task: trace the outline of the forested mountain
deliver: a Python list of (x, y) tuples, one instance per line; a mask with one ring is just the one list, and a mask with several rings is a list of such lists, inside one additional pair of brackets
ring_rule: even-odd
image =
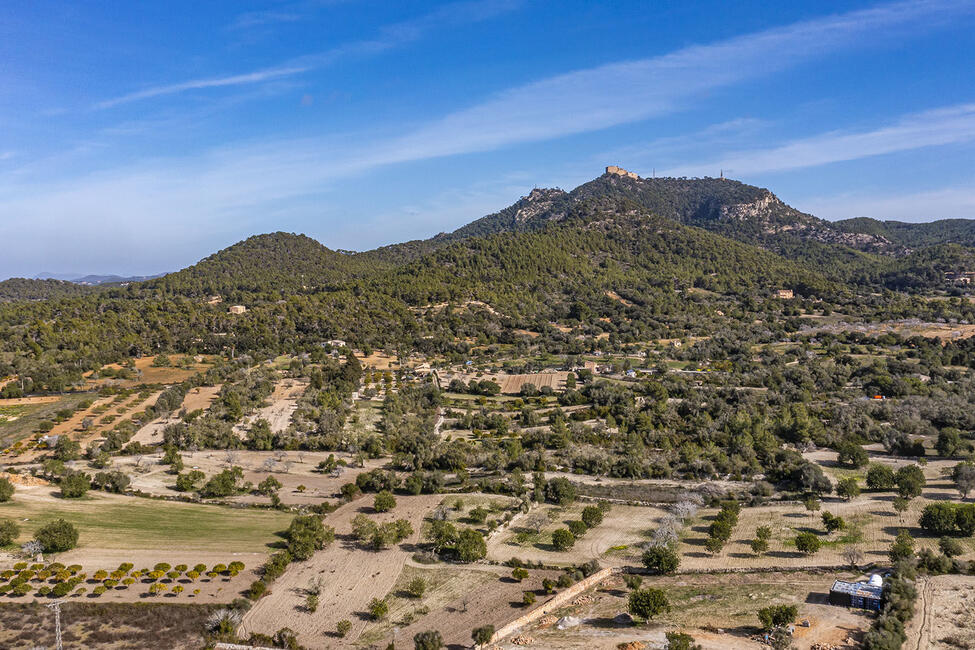
[(965, 219), (948, 219), (922, 223), (911, 223), (896, 221), (882, 221), (870, 218), (862, 217), (838, 221), (834, 225), (838, 228), (847, 232), (881, 237), (903, 247), (913, 249), (941, 244), (960, 244), (966, 246), (975, 246), (975, 220)]
[[(25, 374), (52, 391), (78, 379), (82, 372), (122, 358), (168, 350), (225, 353), (294, 349), (332, 338), (345, 338), (358, 346), (463, 353), (470, 340), (510, 340), (517, 329), (544, 331), (555, 348), (571, 350), (582, 344), (549, 325), (554, 322), (631, 340), (695, 333), (708, 336), (724, 326), (765, 327), (790, 309), (769, 300), (780, 289), (793, 289), (797, 299), (869, 318), (913, 317), (975, 319), (975, 308), (965, 301), (930, 301), (927, 296), (964, 289), (950, 283), (945, 273), (975, 269), (975, 249), (957, 243), (916, 246), (898, 226), (836, 226), (788, 207), (766, 190), (723, 179), (643, 179), (606, 174), (573, 190), (535, 190), (513, 205), (448, 234), (362, 253), (337, 252), (306, 236), (279, 232), (251, 237), (178, 272), (154, 280), (115, 287), (90, 287), (57, 281), (11, 280), (1, 284), (0, 327), (0, 375)], [(245, 305), (246, 314), (228, 314), (228, 303)], [(952, 224), (950, 239), (965, 232), (964, 224)]]
[(142, 284), (141, 291), (198, 297), (219, 295), (226, 299), (234, 299), (247, 295), (274, 295), (327, 288), (375, 270), (375, 265), (355, 256), (331, 250), (308, 236), (276, 232), (251, 237), (216, 253), (185, 269)]
[(19, 301), (32, 301), (89, 294), (96, 290), (95, 287), (78, 284), (70, 282), (52, 279), (39, 279), (11, 278), (0, 282), (0, 302)]

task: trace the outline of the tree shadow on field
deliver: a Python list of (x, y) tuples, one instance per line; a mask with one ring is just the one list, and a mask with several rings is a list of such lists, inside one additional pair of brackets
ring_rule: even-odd
[(915, 526), (912, 526), (908, 524), (903, 525), (889, 526), (885, 526), (880, 530), (891, 537), (895, 537), (901, 530), (905, 530), (915, 539), (923, 537), (932, 537), (925, 531)]
[(700, 558), (711, 557), (710, 553), (703, 552), (693, 551), (684, 553), (685, 556), (689, 557)]
[(806, 556), (802, 553), (797, 551), (784, 551), (779, 550), (775, 551), (770, 551), (766, 553), (767, 556), (781, 558), (801, 558)]
[(877, 516), (888, 517), (892, 517), (896, 516), (896, 513), (891, 511), (882, 511), (879, 510), (875, 511), (871, 511), (869, 514)]
[(809, 512), (791, 512), (782, 514), (784, 517), (793, 518), (802, 518), (811, 516)]
[(696, 546), (703, 547), (706, 542), (706, 538), (698, 538), (690, 538), (683, 540), (685, 544), (692, 546)]

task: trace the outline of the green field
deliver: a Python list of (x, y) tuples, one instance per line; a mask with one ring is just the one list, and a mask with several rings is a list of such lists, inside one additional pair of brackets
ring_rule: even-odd
[(235, 509), (218, 506), (181, 503), (130, 497), (111, 497), (91, 492), (89, 497), (77, 500), (47, 499), (26, 499), (18, 495), (10, 502), (0, 504), (0, 518), (14, 518), (21, 527), (20, 543), (26, 542), (37, 528), (54, 519), (63, 518), (74, 524), (80, 531), (79, 547), (114, 549), (174, 549), (198, 551), (259, 552), (273, 550), (267, 545), (281, 540), (274, 534), (286, 529), (292, 517), (281, 512), (255, 509)]

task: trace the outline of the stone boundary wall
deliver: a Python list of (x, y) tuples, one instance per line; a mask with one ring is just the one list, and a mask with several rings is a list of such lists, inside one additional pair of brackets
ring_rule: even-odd
[(214, 646), (215, 650), (279, 650), (281, 649), (262, 646), (254, 646), (238, 644), (226, 643), (221, 642)]
[(563, 606), (583, 592), (600, 583), (612, 575), (624, 572), (620, 567), (609, 567), (599, 571), (556, 594), (552, 599), (499, 629), (491, 639), (490, 644), (496, 644), (506, 637), (554, 610)]

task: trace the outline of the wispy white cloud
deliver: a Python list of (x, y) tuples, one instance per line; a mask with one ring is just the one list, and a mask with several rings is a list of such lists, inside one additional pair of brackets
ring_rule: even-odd
[[(55, 182), (46, 174), (0, 175), (0, 240), (17, 243), (12, 248), (25, 253), (33, 242), (44, 242), (45, 254), (60, 254), (53, 242), (62, 242), (66, 254), (77, 256), (90, 240), (93, 257), (121, 249), (138, 240), (141, 253), (146, 254), (144, 234), (151, 231), (160, 254), (185, 241), (186, 231), (203, 238), (206, 233), (245, 232), (292, 227), (321, 214), (321, 198), (339, 180), (387, 165), (483, 151), (606, 128), (664, 115), (683, 109), (706, 91), (740, 82), (847, 48), (861, 47), (899, 37), (901, 33), (920, 34), (975, 12), (975, 2), (928, 1), (896, 4), (794, 24), (709, 45), (699, 45), (654, 58), (614, 63), (558, 76), (507, 90), (478, 104), (401, 133), (324, 137), (231, 145), (189, 156), (136, 162)], [(463, 20), (464, 9), (507, 6), (503, 3), (451, 5), (460, 13), (431, 18), (419, 31), (449, 20)], [(417, 30), (405, 28), (399, 36), (359, 46), (379, 48), (395, 39), (415, 37)], [(944, 115), (942, 123), (967, 119), (964, 115)], [(294, 63), (297, 68), (316, 64), (310, 61)]]
[[(284, 64), (246, 73), (210, 77), (154, 86), (95, 103), (92, 108), (99, 110), (112, 108), (123, 104), (195, 90), (256, 84), (292, 76), (328, 66), (350, 56), (375, 55), (416, 41), (432, 30), (469, 22), (479, 22), (511, 10), (520, 5), (523, 0), (470, 0), (445, 5), (420, 17), (382, 27), (377, 37), (343, 44), (329, 50), (299, 57)], [(259, 21), (273, 20), (273, 16), (264, 12), (248, 19), (255, 24)], [(285, 12), (276, 17), (280, 21), (293, 15)], [(294, 14), (293, 19), (297, 20), (301, 17)]]
[(734, 152), (708, 162), (684, 165), (665, 170), (665, 175), (680, 176), (714, 175), (719, 168), (740, 177), (761, 173), (786, 171), (929, 147), (969, 142), (975, 139), (975, 104), (962, 104), (905, 116), (890, 125), (868, 131), (850, 132), (831, 132), (792, 141), (775, 147)]
[(295, 75), (308, 70), (308, 66), (291, 66), (279, 68), (271, 68), (243, 74), (219, 77), (196, 79), (178, 83), (153, 87), (96, 103), (93, 107), (97, 109), (107, 109), (118, 105), (155, 97), (180, 93), (190, 90), (245, 85), (259, 83)]
[(951, 218), (975, 218), (975, 178), (968, 183), (916, 192), (899, 193), (888, 191), (852, 192), (826, 196), (811, 197), (794, 201), (798, 208), (821, 217), (832, 220), (866, 216), (884, 220), (898, 220), (915, 222)]
[(712, 44), (690, 47), (660, 57), (615, 63), (565, 74), (507, 90), (480, 104), (452, 114), (393, 143), (387, 148), (390, 158), (410, 159), (489, 150), (512, 144), (542, 140), (612, 127), (668, 114), (685, 106), (690, 100), (706, 92), (780, 70), (846, 48), (883, 42), (909, 33), (916, 34), (944, 25), (950, 20), (975, 14), (975, 1), (929, 0), (904, 2), (789, 25)]

